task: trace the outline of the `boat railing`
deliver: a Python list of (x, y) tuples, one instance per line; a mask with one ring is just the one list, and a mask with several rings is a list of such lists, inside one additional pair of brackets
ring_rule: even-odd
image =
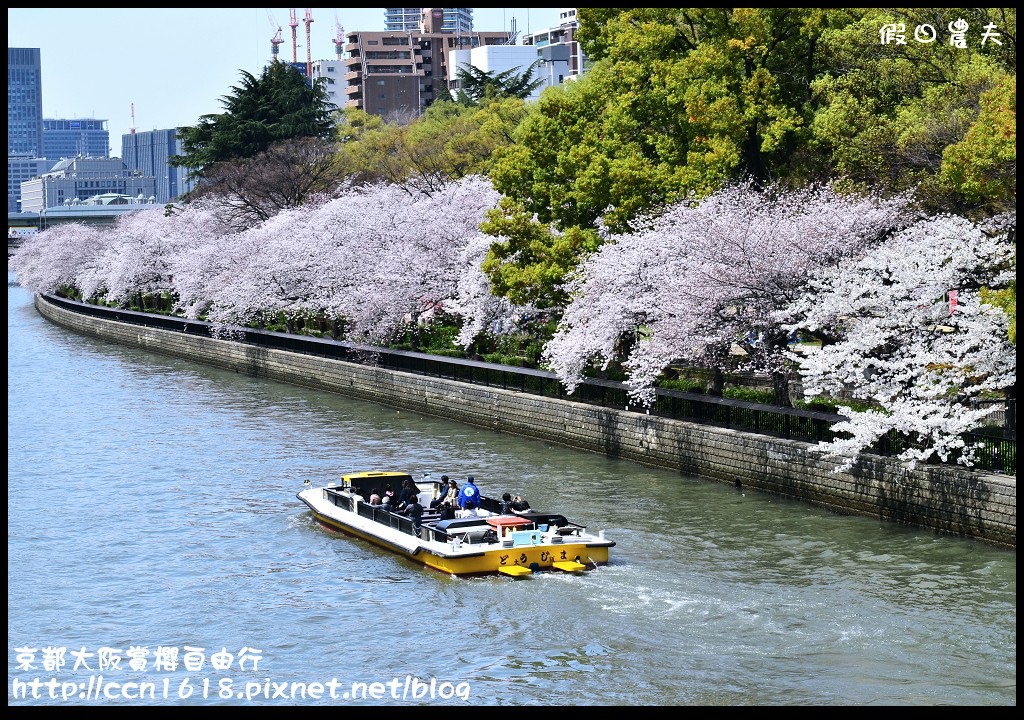
[[(326, 498), (334, 505), (345, 510), (356, 512), (360, 516), (407, 534), (429, 540), (445, 543), (457, 540), (464, 544), (493, 544), (506, 539), (484, 524), (485, 518), (470, 518), (441, 520), (440, 514), (428, 511), (420, 518), (420, 532), (412, 519), (381, 506), (359, 501), (350, 494), (352, 487), (325, 488)], [(522, 531), (545, 533), (550, 530), (558, 538), (571, 535), (581, 536), (586, 526), (567, 520), (563, 515), (537, 512), (531, 512), (518, 515), (528, 522), (520, 527)], [(491, 504), (496, 508), (490, 512), (497, 515), (501, 505), (489, 498), (483, 498), (482, 506)]]
[(353, 499), (349, 496), (341, 493), (342, 488), (326, 488), (325, 490), (326, 498), (334, 505), (343, 509), (351, 511), (353, 508)]

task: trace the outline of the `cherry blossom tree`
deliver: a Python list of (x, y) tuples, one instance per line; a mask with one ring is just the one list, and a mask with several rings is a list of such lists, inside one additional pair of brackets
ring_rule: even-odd
[(463, 251), (469, 239), (475, 237), (486, 210), (494, 206), (499, 197), (485, 178), (470, 176), (428, 195), (385, 184), (348, 189), (342, 196), (319, 205), (284, 210), (263, 223), (220, 241), (190, 248), (180, 266), (192, 267), (204, 281), (180, 289), (182, 301), (209, 314), (210, 319), (225, 326), (264, 322), (282, 312), (289, 319), (314, 316), (343, 320), (351, 338), (372, 342), (389, 342), (426, 312), (445, 303), (455, 295), (457, 283), (465, 269)]
[(1016, 353), (1006, 334), (1008, 318), (1002, 309), (981, 302), (981, 287), (1004, 288), (1014, 279), (1013, 258), (1015, 247), (1008, 225), (1015, 225), (1015, 215), (998, 218), (980, 226), (961, 217), (944, 215), (925, 219), (895, 235), (865, 255), (813, 273), (808, 289), (784, 314), (799, 318), (788, 327), (798, 331), (823, 332), (835, 336), (838, 341), (810, 355), (790, 355), (800, 367), (806, 395), (850, 396), (877, 404), (876, 408), (858, 411), (847, 407), (842, 411), (849, 419), (833, 427), (848, 436), (825, 445), (832, 454), (844, 458), (842, 467), (850, 467), (855, 452), (862, 451), (893, 430), (909, 443), (899, 457), (911, 466), (934, 455), (947, 462), (954, 454), (959, 463), (973, 465), (976, 448), (965, 446), (963, 434), (979, 425), (987, 410), (973, 408), (971, 401), (986, 391), (1011, 391), (1015, 384)]
[(460, 278), (473, 270), (464, 263), (477, 261), (465, 252), (468, 243), (480, 235), (478, 228), (487, 210), (495, 206), (499, 196), (485, 177), (470, 175), (427, 194), (385, 183), (345, 189), (337, 199), (316, 196), (299, 208), (289, 208), (243, 231), (213, 198), (205, 198), (165, 216), (164, 209), (134, 213), (103, 229), (65, 224), (36, 237), (8, 264), (26, 287), (49, 292), (67, 285), (123, 303), (136, 294), (168, 291), (176, 297), (176, 309), (189, 317), (207, 317), (225, 332), (231, 327), (266, 323), (283, 313), (290, 327), (297, 318), (317, 317), (341, 321), (352, 338), (377, 343), (389, 341), (455, 298)]
[(217, 204), (207, 199), (193, 201), (174, 212), (174, 221), (178, 242), (175, 254), (168, 262), (174, 285), (177, 311), (189, 318), (195, 319), (204, 316), (210, 311), (213, 297), (222, 278), (229, 277), (231, 268), (235, 267), (250, 251), (242, 235), (233, 229)]
[(77, 286), (77, 278), (95, 263), (106, 245), (106, 240), (101, 229), (82, 223), (66, 223), (54, 226), (34, 235), (18, 247), (8, 260), (8, 270), (15, 273), (20, 285), (35, 292), (51, 293)]
[(224, 325), (260, 325), (270, 322), (283, 313), (290, 328), (296, 318), (317, 313), (323, 306), (318, 300), (324, 293), (322, 278), (328, 277), (323, 259), (323, 248), (317, 245), (318, 235), (310, 231), (311, 219), (315, 212), (313, 208), (293, 208), (282, 211), (265, 222), (233, 236), (216, 272), (210, 276), (205, 292), (209, 307), (207, 314), (211, 321)]
[(503, 297), (494, 295), (488, 275), (482, 271), (482, 264), (494, 240), (493, 236), (480, 233), (470, 238), (462, 252), (459, 261), (462, 271), (457, 281), (455, 296), (445, 306), (451, 314), (461, 317), (462, 325), (456, 341), (467, 349), (484, 331), (493, 335), (506, 334), (519, 326), (523, 318), (537, 313), (538, 309), (532, 305), (520, 306)]
[(168, 261), (174, 255), (177, 236), (172, 218), (167, 216), (164, 208), (160, 206), (123, 215), (117, 218), (112, 228), (105, 233), (105, 247), (90, 267), (79, 273), (76, 279), (77, 285), (86, 298), (102, 293), (106, 302), (124, 306), (136, 295), (167, 292), (174, 292)]
[(906, 221), (906, 197), (845, 196), (823, 186), (791, 191), (775, 188), (759, 191), (748, 181), (727, 187), (698, 203), (678, 203), (634, 233), (610, 236), (603, 247), (583, 263), (569, 285), (570, 300), (553, 339), (545, 347), (545, 360), (572, 392), (596, 359), (606, 369), (612, 360), (623, 360), (631, 395), (644, 404), (653, 401), (655, 382), (668, 365), (675, 363), (724, 369), (735, 346), (746, 346), (748, 368), (774, 374), (778, 401), (788, 405), (788, 361), (784, 351), (789, 335), (774, 314), (798, 297), (810, 273), (854, 255)]
[(360, 221), (360, 237), (356, 246), (362, 254), (360, 266), (370, 274), (363, 282), (359, 292), (350, 298), (345, 316), (352, 322), (355, 333), (371, 341), (392, 338), (406, 326), (416, 323), (422, 314), (444, 307), (456, 296), (458, 284), (472, 258), (464, 252), (469, 242), (479, 234), (478, 228), (488, 210), (496, 206), (499, 196), (487, 179), (479, 176), (469, 176), (428, 194), (415, 192), (402, 198), (398, 188), (379, 189), (372, 197), (378, 208), (375, 214), (363, 214), (350, 220), (352, 224)]

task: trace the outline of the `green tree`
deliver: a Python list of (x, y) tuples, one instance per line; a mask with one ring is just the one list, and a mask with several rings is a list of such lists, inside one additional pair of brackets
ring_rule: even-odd
[[(986, 205), (1000, 204), (989, 195), (998, 188), (990, 185), (984, 194), (966, 176), (958, 179), (944, 159), (949, 148), (961, 146), (982, 112), (982, 97), (1009, 80), (1015, 88), (1015, 10), (994, 8), (931, 8), (885, 9), (859, 9), (859, 16), (843, 26), (830, 27), (822, 34), (819, 50), (829, 69), (814, 79), (810, 89), (818, 101), (806, 154), (826, 159), (828, 172), (860, 187), (887, 188), (891, 191), (917, 189), (919, 203), (928, 210), (970, 214)], [(906, 41), (882, 43), (880, 33), (885, 26), (901, 28)], [(957, 24), (966, 29), (963, 48), (952, 45), (949, 29)], [(927, 32), (934, 28), (938, 36), (934, 42), (918, 42), (914, 32)], [(985, 162), (1000, 167), (1005, 178), (1005, 162), (992, 156)], [(1000, 34), (995, 40), (982, 41), (987, 27)], [(975, 141), (967, 144), (973, 153), (984, 132), (977, 131)], [(1005, 95), (1000, 107), (1007, 108)]]
[(464, 105), (477, 105), (484, 101), (502, 98), (514, 98), (525, 99), (535, 90), (543, 84), (543, 79), (531, 79), (538, 63), (534, 62), (522, 73), (520, 66), (500, 72), (481, 70), (468, 63), (461, 63), (456, 72), (456, 77), (460, 86), (454, 100)]
[(982, 206), (987, 213), (995, 213), (1015, 209), (1016, 185), (1016, 75), (1001, 77), (992, 88), (981, 95), (977, 117), (960, 142), (948, 145), (942, 153), (940, 174), (943, 181), (970, 203)]
[(349, 169), (350, 178), (355, 182), (385, 181), (428, 192), (470, 174), (487, 175), (496, 151), (501, 146), (511, 144), (514, 130), (526, 113), (525, 102), (517, 98), (505, 97), (487, 101), (472, 107), (452, 102), (435, 101), (421, 117), (405, 125), (370, 120), (360, 111), (346, 111), (347, 119), (341, 130), (344, 140), (341, 151), (344, 157), (342, 164)]
[[(741, 176), (799, 187), (812, 182), (838, 182), (840, 187), (895, 192), (914, 190), (923, 209), (977, 215), (1015, 206), (1015, 10), (1002, 8), (806, 8), (580, 8), (578, 39), (594, 66), (582, 79), (546, 92), (517, 130), (515, 145), (498, 150), (490, 177), (508, 201), (491, 214), (486, 230), (496, 238), (487, 267), (493, 286), (534, 301), (555, 302), (572, 253), (579, 262), (598, 241), (597, 227), (622, 233), (666, 205), (688, 198), (699, 199)], [(887, 23), (904, 27), (907, 38), (904, 44), (883, 44), (880, 32)], [(936, 43), (918, 42), (913, 35), (918, 26), (938, 29)], [(951, 45), (949, 28), (967, 28), (966, 47)]]
[(332, 139), (334, 128), (331, 105), (321, 80), (309, 85), (299, 71), (283, 62), (275, 61), (266, 66), (258, 78), (243, 70), (241, 84), (233, 87), (231, 94), (220, 99), (225, 113), (204, 115), (195, 126), (177, 128), (182, 141), (183, 153), (170, 159), (172, 166), (188, 168), (190, 177), (200, 178), (216, 164), (251, 158), (267, 150), (276, 142), (299, 138)]
[[(516, 145), (499, 150), (490, 174), (495, 186), (509, 201), (491, 215), (486, 230), (497, 238), (487, 267), (494, 288), (514, 288), (525, 300), (557, 304), (565, 271), (600, 243), (596, 229), (602, 225), (616, 232), (629, 231), (635, 218), (688, 196), (703, 197), (740, 174), (765, 179), (789, 175), (791, 160), (806, 136), (811, 113), (808, 86), (819, 69), (815, 46), (822, 31), (832, 22), (848, 22), (847, 16), (837, 11), (768, 8), (746, 9), (579, 8), (580, 42), (595, 64), (582, 78), (544, 93), (517, 131)], [(533, 215), (543, 228), (532, 228), (523, 218)], [(524, 283), (530, 278), (543, 284), (530, 289)]]

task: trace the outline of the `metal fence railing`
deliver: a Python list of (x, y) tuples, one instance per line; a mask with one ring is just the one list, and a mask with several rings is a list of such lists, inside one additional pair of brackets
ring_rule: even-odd
[[(246, 328), (233, 335), (232, 340), (262, 347), (318, 356), (404, 372), (576, 402), (813, 443), (832, 441), (837, 437), (831, 426), (845, 418), (838, 414), (769, 405), (661, 388), (656, 389), (656, 398), (650, 408), (631, 404), (625, 384), (619, 382), (587, 378), (569, 395), (555, 374), (547, 371), (358, 344), (342, 341)], [(97, 306), (52, 295), (42, 295), (43, 300), (77, 313), (182, 333), (215, 337), (214, 325), (208, 322), (177, 317)], [(975, 466), (981, 469), (1016, 472), (1015, 401), (1006, 400), (1006, 423), (1000, 427), (984, 427), (965, 435), (967, 444), (978, 443)], [(892, 431), (871, 449), (876, 455), (893, 456), (905, 450), (914, 440)]]

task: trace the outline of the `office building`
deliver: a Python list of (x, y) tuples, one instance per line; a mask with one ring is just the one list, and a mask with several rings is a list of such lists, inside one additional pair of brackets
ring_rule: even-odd
[(341, 58), (337, 60), (321, 60), (312, 62), (313, 80), (324, 79), (323, 85), (330, 103), (336, 108), (344, 107), (346, 99), (344, 90), (345, 86), (345, 63)]
[(156, 185), (154, 176), (144, 176), (138, 171), (129, 169), (120, 158), (72, 158), (59, 161), (48, 171), (21, 184), (22, 211), (39, 213), (47, 208), (80, 203), (96, 196), (109, 194), (129, 196), (143, 202), (156, 202)]
[(8, 146), (9, 154), (18, 154), (44, 158), (43, 147), (42, 89), (41, 76), (41, 57), (39, 48), (8, 48)]
[(107, 127), (107, 120), (91, 119), (43, 119), (43, 155), (53, 163), (61, 159), (76, 157), (100, 157), (105, 158), (110, 156), (109, 131)]
[(121, 140), (121, 159), (128, 170), (138, 172), (141, 176), (154, 178), (156, 201), (162, 204), (175, 201), (194, 187), (194, 182), (188, 179), (188, 169), (173, 167), (169, 164), (170, 157), (183, 154), (182, 143), (175, 128), (123, 134)]
[(25, 173), (38, 166), (43, 154), (43, 138), (41, 56), (39, 48), (14, 48), (8, 47), (8, 212), (19, 212), (20, 183)]

